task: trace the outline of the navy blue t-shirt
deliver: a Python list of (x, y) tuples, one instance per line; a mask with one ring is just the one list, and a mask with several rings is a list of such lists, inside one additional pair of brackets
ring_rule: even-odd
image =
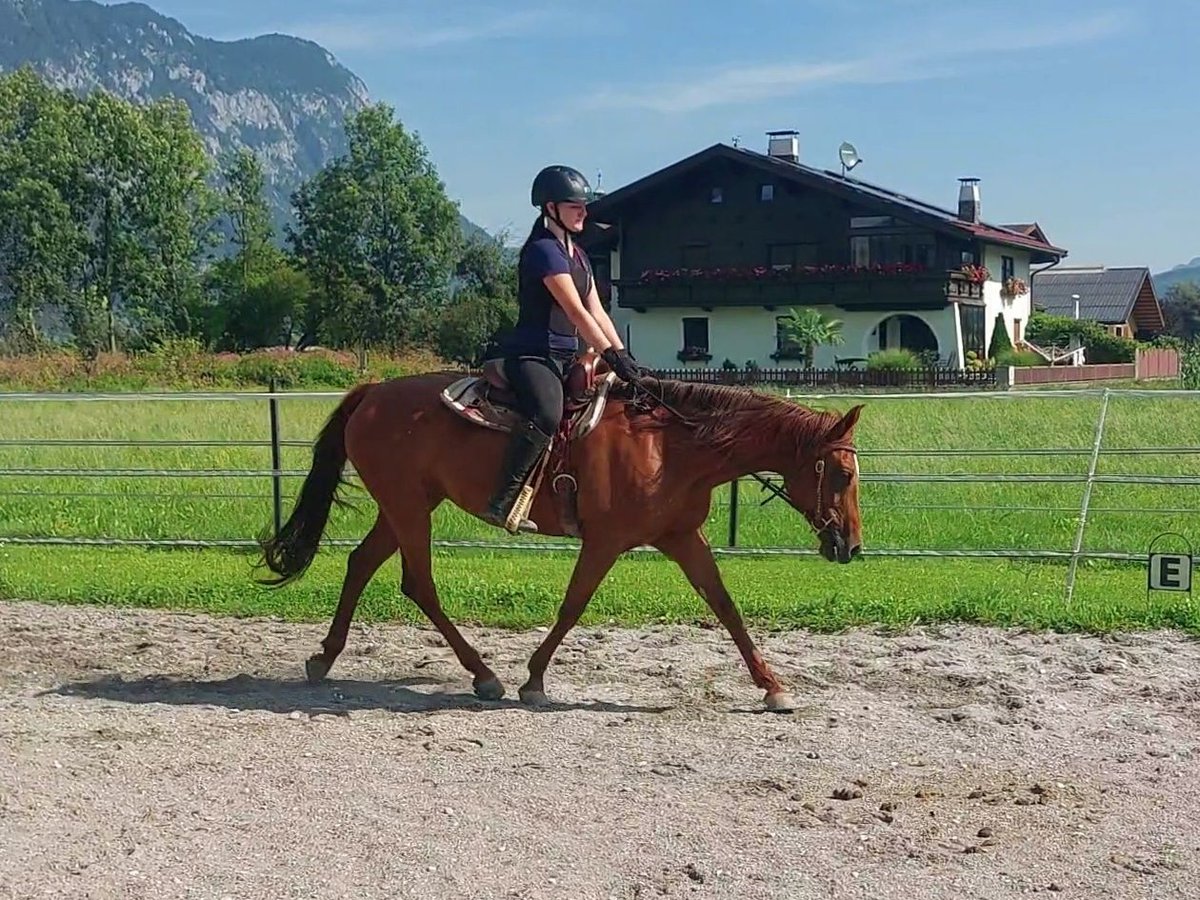
[(543, 226), (539, 228), (522, 252), (518, 269), (518, 318), (515, 329), (504, 343), (504, 351), (511, 354), (531, 354), (570, 357), (579, 349), (578, 331), (542, 280), (548, 275), (570, 274), (582, 300), (586, 301), (592, 282), (592, 273), (586, 255), (575, 245), (573, 261), (554, 234)]

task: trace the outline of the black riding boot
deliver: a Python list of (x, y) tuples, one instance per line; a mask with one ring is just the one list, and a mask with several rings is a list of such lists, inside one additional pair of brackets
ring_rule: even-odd
[[(495, 493), (482, 518), (489, 523), (504, 528), (509, 514), (517, 498), (524, 480), (533, 468), (542, 453), (551, 442), (551, 437), (546, 435), (532, 422), (526, 421), (516, 427), (512, 433)], [(538, 530), (536, 523), (527, 518), (522, 518), (515, 531), (534, 532)]]

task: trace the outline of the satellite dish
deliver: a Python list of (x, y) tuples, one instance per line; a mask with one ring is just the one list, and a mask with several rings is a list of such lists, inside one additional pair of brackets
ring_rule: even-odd
[(863, 161), (856, 149), (850, 142), (843, 142), (839, 148), (839, 155), (842, 166), (842, 172), (843, 176)]

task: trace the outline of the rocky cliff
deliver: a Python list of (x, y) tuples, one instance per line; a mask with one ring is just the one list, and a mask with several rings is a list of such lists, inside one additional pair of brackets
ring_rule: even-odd
[[(89, 0), (0, 0), (0, 71), (29, 64), (52, 83), (84, 94), (99, 86), (132, 101), (176, 96), (188, 104), (195, 124), (213, 155), (244, 146), (258, 153), (268, 174), (270, 197), (278, 223), (289, 217), (289, 196), (299, 183), (345, 149), (341, 125), (346, 114), (366, 104), (369, 95), (363, 82), (319, 45), (299, 38), (275, 34), (234, 41), (218, 41), (193, 34), (180, 23), (139, 2), (106, 6)], [(478, 228), (464, 218), (464, 229), (474, 232)]]

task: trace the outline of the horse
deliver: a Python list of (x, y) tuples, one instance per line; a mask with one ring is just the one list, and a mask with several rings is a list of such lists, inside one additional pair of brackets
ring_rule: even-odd
[[(858, 496), (859, 472), (853, 434), (863, 405), (842, 414), (811, 409), (789, 400), (744, 388), (647, 377), (632, 386), (621, 381), (589, 350), (570, 365), (562, 424), (520, 497), (543, 535), (580, 538), (580, 549), (555, 622), (528, 661), (528, 676), (517, 695), (529, 707), (549, 704), (543, 680), (552, 655), (585, 610), (595, 590), (623, 552), (650, 546), (674, 561), (735, 642), (768, 711), (794, 711), (796, 702), (762, 657), (722, 579), (703, 529), (715, 487), (752, 473), (773, 472), (783, 477), (782, 497), (809, 522), (824, 560), (845, 564), (860, 554), (862, 541)], [(481, 376), (439, 371), (359, 384), (348, 390), (315, 437), (311, 464), (290, 516), (275, 534), (260, 535), (261, 563), (278, 577), (260, 582), (279, 587), (301, 576), (313, 560), (332, 507), (347, 481), (342, 471), (348, 461), (379, 508), (374, 524), (350, 554), (335, 613), (320, 648), (305, 663), (308, 682), (320, 683), (343, 650), (359, 597), (380, 566), (398, 550), (402, 559), (401, 590), (438, 629), (472, 679), (475, 696), (488, 702), (504, 698), (506, 687), (441, 609), (431, 567), (431, 514), (445, 500), (478, 518), (490, 498), (508, 431), (517, 420), (515, 400), (498, 365), (491, 364)]]

